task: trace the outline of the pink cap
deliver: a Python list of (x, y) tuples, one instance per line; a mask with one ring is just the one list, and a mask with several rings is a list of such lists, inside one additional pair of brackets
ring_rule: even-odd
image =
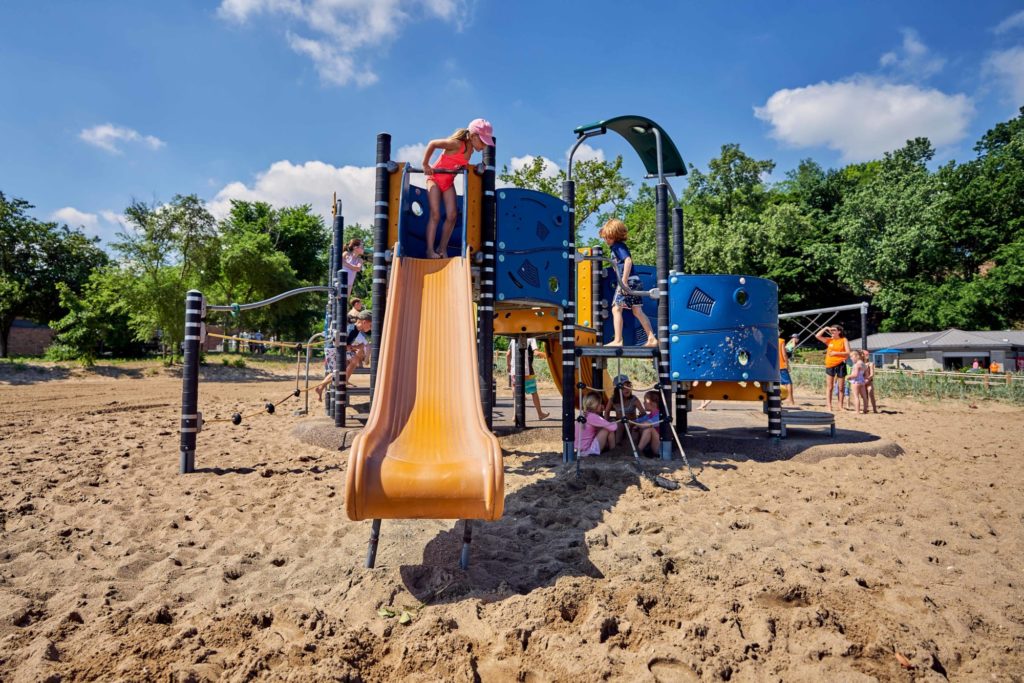
[(468, 130), (472, 133), (477, 134), (484, 143), (489, 146), (494, 146), (492, 123), (482, 118), (477, 118), (468, 124)]

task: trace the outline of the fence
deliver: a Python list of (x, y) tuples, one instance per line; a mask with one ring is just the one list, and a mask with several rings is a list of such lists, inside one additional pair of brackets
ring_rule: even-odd
[[(951, 399), (994, 399), (1024, 405), (1024, 375), (1008, 373), (1003, 374), (900, 370), (875, 368), (875, 384), (878, 397), (905, 397)], [(822, 366), (794, 364), (791, 369), (792, 378), (798, 387), (804, 386), (819, 390), (824, 388), (824, 372)]]

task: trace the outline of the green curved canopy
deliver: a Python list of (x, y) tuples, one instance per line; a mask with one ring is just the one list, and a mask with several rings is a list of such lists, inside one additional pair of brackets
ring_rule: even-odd
[(681, 176), (687, 173), (685, 164), (675, 144), (664, 130), (653, 121), (645, 117), (633, 115), (626, 115), (579, 126), (573, 130), (578, 135), (594, 132), (611, 130), (621, 135), (636, 151), (650, 176), (656, 177), (658, 172), (658, 162), (655, 136), (650, 132), (652, 128), (657, 128), (661, 131), (663, 162), (663, 171), (665, 176)]

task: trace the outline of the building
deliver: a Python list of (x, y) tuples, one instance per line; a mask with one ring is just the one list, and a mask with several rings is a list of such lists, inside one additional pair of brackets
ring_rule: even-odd
[[(919, 370), (957, 370), (963, 368), (971, 368), (976, 359), (981, 368), (988, 369), (992, 362), (997, 363), (1001, 372), (1024, 372), (1024, 330), (986, 331), (966, 331), (953, 328), (948, 330), (936, 332), (901, 332), (873, 334), (868, 336), (868, 349), (874, 354), (882, 354), (885, 366)], [(858, 338), (849, 340), (851, 348), (859, 350), (862, 341)]]
[(41, 356), (52, 341), (54, 333), (48, 326), (38, 324), (22, 318), (16, 318), (11, 327), (8, 339), (8, 356)]

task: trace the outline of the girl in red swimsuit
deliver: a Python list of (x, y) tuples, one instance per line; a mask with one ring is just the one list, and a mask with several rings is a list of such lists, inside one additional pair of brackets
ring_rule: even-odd
[[(446, 258), (448, 245), (455, 225), (457, 211), (454, 185), (455, 175), (447, 173), (439, 173), (435, 174), (434, 170), (457, 170), (467, 166), (474, 151), (482, 151), (485, 146), (494, 146), (492, 123), (479, 118), (472, 121), (467, 128), (456, 130), (448, 139), (438, 139), (430, 141), (425, 152), (422, 166), (427, 179), (427, 185), (430, 214), (426, 230), (426, 258)], [(439, 246), (435, 249), (435, 239), (442, 198), (444, 200), (446, 217)], [(431, 166), (430, 159), (437, 149), (444, 150), (437, 163)]]

